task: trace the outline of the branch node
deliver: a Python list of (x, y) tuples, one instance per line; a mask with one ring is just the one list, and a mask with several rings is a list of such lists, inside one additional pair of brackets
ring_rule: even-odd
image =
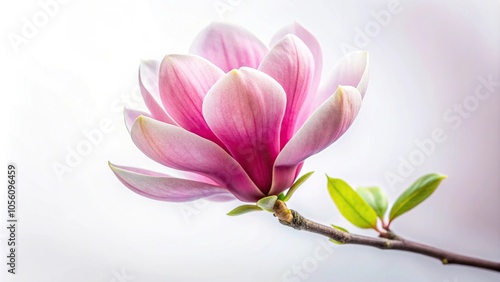
[(385, 248), (389, 249), (392, 248), (392, 244), (390, 240), (385, 240), (384, 244)]
[(291, 211), (288, 208), (284, 202), (278, 199), (278, 201), (277, 199), (273, 208), (274, 212), (274, 215), (279, 218), (280, 223), (281, 223), (285, 225), (289, 225), (293, 222), (292, 221), (294, 218)]

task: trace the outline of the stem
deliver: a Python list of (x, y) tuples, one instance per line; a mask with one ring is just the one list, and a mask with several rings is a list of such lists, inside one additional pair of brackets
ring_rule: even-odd
[(275, 216), (277, 216), (281, 224), (291, 227), (298, 230), (303, 230), (319, 234), (335, 240), (343, 244), (352, 244), (369, 246), (386, 250), (398, 250), (421, 254), (427, 256), (439, 259), (444, 264), (451, 264), (466, 265), (500, 272), (500, 263), (466, 256), (450, 252), (426, 245), (404, 239), (391, 233), (394, 236), (387, 238), (375, 238), (343, 232), (334, 228), (315, 222), (304, 217), (294, 210), (289, 210), (284, 202), (278, 200), (274, 206)]

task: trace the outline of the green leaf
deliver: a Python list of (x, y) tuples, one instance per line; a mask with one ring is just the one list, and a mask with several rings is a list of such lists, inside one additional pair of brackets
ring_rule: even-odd
[(227, 215), (232, 216), (236, 216), (251, 212), (255, 211), (259, 211), (263, 210), (259, 207), (255, 205), (241, 205), (230, 211)]
[(330, 238), (329, 237), (329, 241), (330, 241), (336, 244), (340, 245), (344, 244), (343, 243)]
[(342, 215), (354, 225), (361, 228), (376, 228), (377, 220), (377, 215), (373, 208), (364, 201), (347, 183), (340, 179), (331, 178), (327, 176), (328, 184), (328, 192)]
[(283, 201), (285, 198), (285, 194), (284, 193), (280, 193), (278, 196), (278, 199)]
[(398, 198), (391, 209), (390, 214), (390, 222), (396, 218), (412, 209), (422, 202), (428, 197), (436, 190), (440, 183), (446, 176), (435, 173), (428, 174), (423, 176), (416, 181), (405, 191)]
[(275, 203), (278, 198), (277, 196), (273, 195), (272, 196), (268, 196), (261, 199), (256, 203), (258, 207), (259, 207), (269, 212), (274, 212), (273, 208), (274, 208)]
[(284, 200), (282, 201), (287, 202), (299, 187), (314, 173), (314, 171), (310, 171), (312, 172), (309, 172), (300, 177), (290, 188), (285, 196)]
[(346, 231), (348, 230), (344, 228), (333, 224), (331, 224), (332, 227), (343, 232), (348, 233), (350, 232)]
[(375, 211), (380, 219), (383, 220), (388, 206), (387, 196), (383, 190), (378, 187), (360, 187), (355, 190)]

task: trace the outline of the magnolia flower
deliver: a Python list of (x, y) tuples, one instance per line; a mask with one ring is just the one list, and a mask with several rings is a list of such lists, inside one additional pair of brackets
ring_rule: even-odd
[(339, 138), (350, 126), (358, 113), (368, 80), (368, 57), (366, 52), (355, 52), (345, 57), (335, 66), (332, 74), (320, 85), (322, 69), (322, 53), (318, 41), (311, 33), (298, 24), (294, 24), (278, 32), (272, 41), (270, 50), (255, 36), (241, 27), (214, 22), (196, 37), (190, 51), (192, 55), (167, 55), (160, 64), (154, 61), (147, 61), (140, 64), (139, 77), (140, 89), (149, 113), (125, 109), (125, 119), (134, 143), (147, 156), (165, 166), (186, 172), (183, 179), (138, 168), (109, 165), (121, 182), (136, 193), (153, 199), (176, 202), (207, 198), (214, 200), (238, 199), (245, 202), (255, 202), (264, 197), (279, 194), (290, 187), (297, 177), (306, 158), (323, 150)]

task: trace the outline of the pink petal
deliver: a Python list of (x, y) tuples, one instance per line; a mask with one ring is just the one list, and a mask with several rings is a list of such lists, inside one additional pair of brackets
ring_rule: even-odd
[(265, 193), (270, 189), (272, 178), (272, 172), (274, 161), (280, 149), (279, 142), (280, 127), (285, 110), (286, 96), (282, 88), (274, 79), (262, 72), (249, 68), (242, 68), (228, 73), (217, 82), (206, 96), (203, 106), (203, 114), (211, 129), (226, 146), (233, 156), (241, 165), (261, 190)]
[(329, 98), (333, 92), (337, 89), (339, 85), (344, 85), (356, 87), (361, 94), (362, 97), (364, 97), (368, 84), (369, 72), (368, 53), (364, 51), (358, 51), (349, 54), (342, 59), (334, 68), (329, 78), (321, 87), (315, 102), (316, 107), (322, 104), (325, 100)]
[(201, 112), (203, 100), (208, 91), (218, 79), (224, 75), (222, 71), (214, 65), (205, 59), (197, 56), (189, 55), (168, 55), (163, 60), (160, 67), (160, 80), (159, 84), (161, 99), (166, 110), (180, 126), (187, 130), (197, 134), (200, 136), (213, 141), (221, 145), (221, 143), (212, 132), (206, 123)]
[(293, 35), (287, 35), (276, 45), (275, 45), (264, 59), (258, 69), (268, 74), (281, 84), (286, 92), (287, 98), (287, 102), (286, 109), (282, 124), (280, 143), (282, 149), (295, 132), (295, 127), (298, 116), (302, 109), (304, 104), (313, 99), (313, 97), (308, 97), (309, 89), (313, 80), (314, 68), (313, 56), (305, 44), (297, 37)]
[(296, 36), (302, 40), (311, 52), (314, 58), (314, 77), (312, 85), (310, 90), (312, 93), (316, 93), (318, 87), (321, 79), (322, 70), (323, 62), (322, 51), (319, 43), (315, 36), (309, 31), (298, 23), (295, 22), (277, 32), (271, 41), (271, 45), (277, 44), (282, 38), (288, 34), (292, 34)]
[(124, 117), (126, 126), (129, 133), (134, 122), (138, 117), (142, 115), (147, 117), (151, 117), (150, 114), (140, 111), (132, 109), (125, 107), (124, 110)]
[(210, 178), (199, 174), (186, 171), (180, 171), (180, 173), (181, 177), (187, 179), (202, 182), (214, 185), (219, 185), (218, 183)]
[(110, 167), (120, 181), (131, 190), (143, 196), (157, 200), (173, 202), (181, 202), (192, 201), (200, 198), (211, 197), (226, 197), (230, 194), (227, 189), (222, 187), (200, 182), (190, 180), (175, 178), (167, 175), (132, 167), (119, 166), (109, 163)]
[(298, 169), (298, 165), (293, 166), (278, 166), (274, 168), (273, 173), (273, 181), (271, 190), (269, 191), (269, 195), (278, 195), (282, 192), (288, 188), (292, 186), (296, 177), (295, 173)]
[(219, 67), (225, 72), (245, 66), (257, 68), (265, 55), (268, 51), (266, 47), (260, 40), (247, 30), (241, 27), (224, 23), (212, 23), (197, 35), (190, 49), (191, 53), (204, 57)]
[(273, 177), (273, 183), (272, 188), (269, 194), (272, 195), (278, 195), (285, 190), (291, 187), (295, 181), (301, 170), (303, 166), (304, 162), (300, 162), (302, 163), (292, 166), (283, 166), (275, 167)]
[(225, 187), (239, 199), (243, 201), (255, 201), (265, 196), (255, 185), (243, 169), (229, 154), (216, 144), (184, 129), (177, 126), (164, 123), (146, 117), (141, 116), (135, 122), (132, 127), (131, 133), (132, 139), (138, 148), (152, 159), (171, 168), (198, 173), (208, 177), (219, 183), (220, 186)]
[(177, 124), (165, 111), (158, 102), (159, 96), (158, 82), (159, 68), (159, 63), (155, 61), (151, 60), (152, 61), (142, 61), (140, 65), (139, 72), (139, 82), (141, 93), (146, 105), (151, 113), (151, 116), (156, 119), (170, 124)]
[(270, 194), (275, 194), (277, 190), (282, 189), (295, 175), (298, 165), (307, 158), (321, 151), (330, 145), (340, 137), (350, 126), (354, 120), (360, 108), (362, 99), (360, 93), (356, 88), (348, 86), (339, 86), (338, 90), (318, 108), (297, 132), (282, 150), (277, 158), (275, 165), (275, 181)]
[(315, 105), (312, 97), (316, 97), (322, 75), (323, 63), (323, 59), (321, 47), (315, 36), (309, 31), (298, 23), (296, 22), (278, 31), (271, 41), (271, 44), (275, 44), (285, 36), (288, 34), (292, 34), (297, 36), (304, 42), (311, 52), (314, 58), (314, 76), (313, 81), (309, 89), (308, 99), (307, 99), (305, 104), (297, 119), (296, 124), (295, 131), (302, 126), (309, 116)]
[[(180, 173), (181, 177), (186, 179), (209, 184), (217, 186), (219, 186), (219, 184), (215, 181), (210, 178), (204, 176), (200, 174), (184, 171), (180, 171)], [(234, 200), (235, 198), (233, 194), (229, 193), (227, 194), (229, 195), (221, 195), (212, 197), (211, 196), (209, 200), (214, 201), (223, 201)]]

